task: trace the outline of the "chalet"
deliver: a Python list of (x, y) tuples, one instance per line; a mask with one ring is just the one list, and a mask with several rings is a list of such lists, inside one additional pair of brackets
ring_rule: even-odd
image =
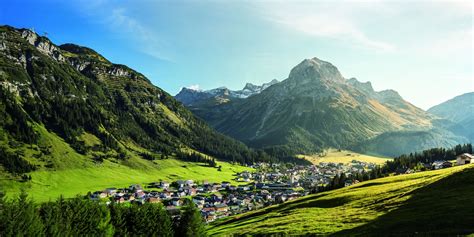
[(192, 201), (197, 205), (204, 205), (205, 203), (205, 199), (203, 197), (197, 196), (195, 197), (193, 197)]
[(468, 153), (463, 153), (465, 154), (462, 154), (458, 156), (457, 157), (456, 161), (457, 165), (462, 165), (474, 163), (474, 156)]
[(225, 204), (219, 204), (215, 205), (215, 210), (218, 212), (227, 212), (228, 210), (228, 206)]
[(165, 199), (171, 198), (171, 193), (169, 192), (161, 192), (159, 195), (160, 198)]
[(142, 191), (143, 191), (143, 189), (141, 185), (137, 184), (134, 184), (129, 186), (129, 190), (133, 192)]
[(91, 199), (97, 200), (100, 199), (105, 198), (107, 197), (107, 193), (105, 192), (97, 191), (93, 193), (91, 197)]
[(134, 196), (129, 194), (125, 194), (123, 197), (125, 201), (131, 201), (135, 200), (135, 197)]
[(151, 203), (159, 203), (161, 201), (160, 198), (154, 197), (150, 197), (146, 199), (146, 202)]
[(180, 188), (184, 187), (185, 183), (185, 181), (181, 180), (177, 180), (176, 183), (178, 188)]
[(108, 194), (106, 195), (112, 195), (116, 193), (117, 192), (117, 188), (108, 188), (106, 190), (105, 188), (105, 192)]
[(183, 188), (183, 190), (186, 194), (187, 195), (196, 195), (196, 190), (197, 189), (187, 186)]
[(124, 203), (125, 201), (124, 197), (120, 196), (118, 196), (114, 198), (114, 201), (117, 203)]
[(167, 189), (171, 186), (170, 185), (169, 183), (165, 181), (161, 181), (159, 185), (160, 188)]
[(212, 214), (208, 214), (210, 215), (206, 215), (205, 218), (206, 222), (211, 222), (216, 220), (216, 216)]
[(226, 188), (230, 186), (230, 182), (229, 182), (223, 181), (225, 182), (222, 182), (221, 186), (222, 188)]
[(140, 190), (140, 191), (135, 192), (134, 194), (135, 198), (142, 198), (147, 194), (145, 192)]
[(173, 198), (172, 201), (172, 205), (175, 206), (180, 206), (184, 203), (183, 202), (181, 199), (177, 198)]

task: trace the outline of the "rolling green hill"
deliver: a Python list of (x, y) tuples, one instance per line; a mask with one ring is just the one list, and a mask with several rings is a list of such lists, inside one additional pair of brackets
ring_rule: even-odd
[(360, 183), (352, 186), (336, 190), (308, 196), (279, 205), (213, 222), (208, 228), (208, 232), (213, 235), (323, 235), (346, 236), (406, 236), (419, 235), (423, 236), (436, 235), (464, 235), (474, 233), (474, 208), (472, 198), (474, 194), (474, 165), (466, 165), (440, 170), (423, 172), (412, 174), (388, 177)]

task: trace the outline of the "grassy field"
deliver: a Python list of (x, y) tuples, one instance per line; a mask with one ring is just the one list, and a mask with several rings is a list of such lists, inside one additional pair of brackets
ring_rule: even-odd
[[(252, 171), (251, 168), (224, 162), (217, 162), (217, 166), (222, 166), (221, 171), (200, 163), (185, 162), (171, 158), (161, 160), (149, 161), (141, 158), (133, 152), (129, 152), (129, 158), (125, 161), (118, 161), (114, 159), (107, 159), (100, 163), (93, 162), (92, 157), (79, 154), (58, 136), (47, 131), (41, 126), (36, 126), (36, 131), (42, 135), (38, 145), (25, 145), (16, 149), (23, 151), (28, 161), (41, 167), (39, 170), (29, 173), (32, 177), (31, 181), (21, 183), (19, 177), (14, 177), (0, 169), (0, 191), (5, 191), (8, 197), (16, 197), (22, 188), (36, 201), (41, 202), (57, 198), (61, 195), (69, 198), (79, 194), (85, 194), (90, 191), (95, 191), (110, 187), (127, 187), (132, 184), (144, 184), (161, 180), (174, 181), (181, 179), (191, 179), (195, 181), (204, 181), (215, 182), (228, 181), (233, 182), (234, 174), (246, 170)], [(94, 145), (101, 142), (92, 134), (84, 134), (80, 137), (89, 145)], [(48, 154), (37, 158), (40, 153), (41, 147), (48, 147)], [(44, 168), (47, 164), (52, 164), (54, 168)], [(139, 146), (127, 150), (140, 150)]]
[(347, 164), (354, 160), (373, 163), (377, 164), (381, 164), (392, 158), (390, 158), (367, 155), (345, 150), (329, 149), (323, 152), (323, 154), (307, 155), (299, 155), (299, 157), (308, 160), (314, 164), (318, 164), (322, 162), (341, 163)]
[(204, 164), (182, 162), (174, 159), (156, 161), (156, 167), (143, 168), (139, 169), (109, 162), (105, 162), (97, 167), (78, 168), (53, 171), (36, 171), (31, 173), (32, 180), (24, 183), (10, 179), (9, 177), (0, 175), (0, 184), (10, 198), (16, 196), (23, 187), (33, 199), (40, 202), (55, 199), (61, 195), (68, 197), (72, 197), (78, 194), (85, 194), (89, 191), (94, 191), (103, 189), (109, 187), (127, 187), (132, 184), (145, 184), (162, 180), (173, 181), (181, 179), (191, 179), (195, 181), (202, 181), (206, 180), (211, 182), (226, 181), (231, 181), (235, 172), (240, 172), (244, 170), (250, 170), (249, 168), (222, 162), (218, 162), (218, 165), (222, 165), (221, 171), (202, 165)]
[(209, 235), (256, 235), (260, 234), (299, 235), (372, 236), (411, 236), (417, 234), (421, 236), (470, 234), (474, 233), (474, 165), (465, 165), (442, 170), (424, 172), (406, 175), (388, 177), (371, 181), (364, 182), (346, 188), (304, 197), (287, 203), (217, 221), (211, 224), (208, 228)]

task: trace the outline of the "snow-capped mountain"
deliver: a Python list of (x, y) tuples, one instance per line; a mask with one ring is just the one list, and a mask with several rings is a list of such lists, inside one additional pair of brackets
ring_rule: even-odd
[(242, 99), (247, 98), (250, 96), (255, 95), (260, 93), (267, 88), (279, 82), (279, 81), (275, 79), (269, 82), (259, 85), (255, 85), (251, 83), (247, 83), (243, 89), (234, 91), (229, 89), (225, 87), (221, 87), (213, 89), (207, 90), (202, 90), (183, 87), (181, 91), (174, 97), (188, 107), (205, 101), (210, 99), (217, 100), (218, 103), (223, 103), (227, 102), (232, 99)]

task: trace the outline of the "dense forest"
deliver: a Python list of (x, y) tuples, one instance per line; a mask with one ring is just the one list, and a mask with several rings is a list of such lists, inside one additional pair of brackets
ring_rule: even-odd
[(27, 194), (23, 193), (15, 200), (7, 200), (0, 192), (0, 236), (126, 236), (205, 236), (204, 225), (199, 211), (190, 200), (175, 214), (171, 215), (162, 204), (151, 204), (147, 203), (142, 205), (134, 204), (127, 206), (113, 203), (109, 205), (93, 201), (87, 198), (79, 197), (68, 199), (59, 198), (57, 201), (37, 204), (27, 198)]

